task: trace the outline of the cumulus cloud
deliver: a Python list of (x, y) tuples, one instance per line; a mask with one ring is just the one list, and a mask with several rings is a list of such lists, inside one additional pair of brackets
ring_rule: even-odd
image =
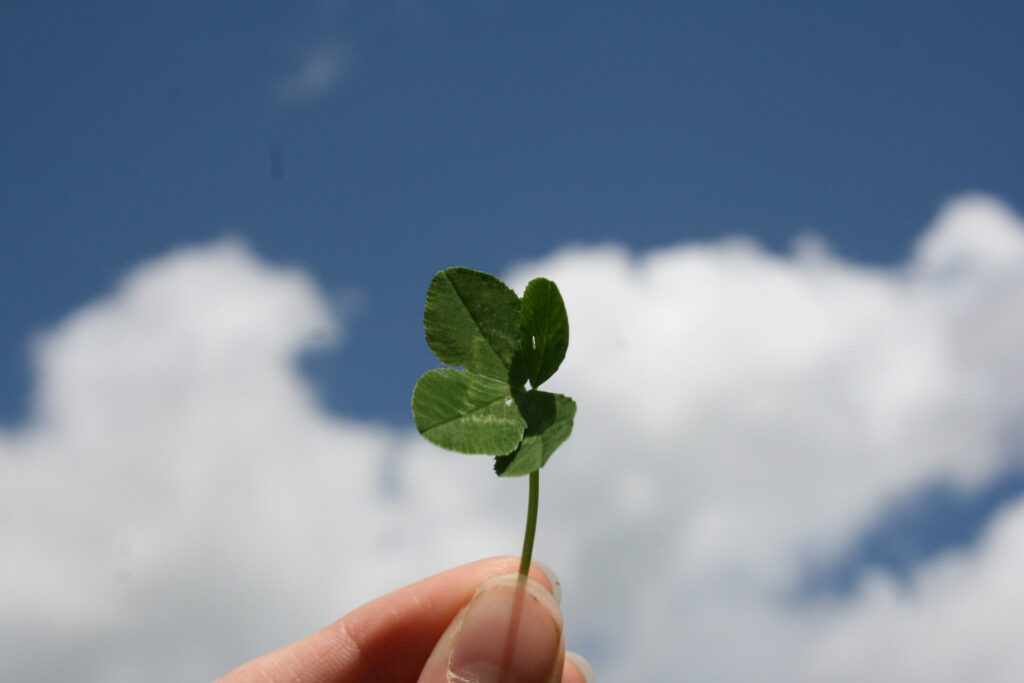
[(1024, 591), (1020, 586), (1021, 571), (1024, 566), (1024, 502), (1016, 502), (997, 517), (974, 553), (946, 556), (922, 573), (909, 590), (898, 591), (891, 583), (879, 578), (867, 581), (857, 602), (843, 618), (831, 623), (806, 664), (806, 678), (818, 681), (878, 680), (909, 681), (974, 681), (1015, 682), (1024, 668), (1024, 656), (1019, 643), (1019, 634), (1024, 632)]
[[(545, 469), (537, 556), (554, 564), (564, 579), (568, 643), (591, 657), (607, 680), (810, 681), (848, 680), (1005, 681), (1022, 668), (1016, 643), (1024, 591), (1014, 579), (1024, 567), (1024, 505), (1007, 505), (973, 545), (930, 559), (901, 584), (883, 572), (861, 576), (851, 595), (794, 597), (809, 565), (842, 555), (887, 506), (938, 480), (970, 492), (1021, 463), (1024, 368), (1024, 224), (992, 198), (966, 197), (944, 208), (905, 265), (868, 268), (811, 248), (776, 256), (745, 240), (687, 244), (636, 254), (617, 246), (570, 248), (505, 273), (519, 288), (538, 273), (558, 281), (573, 322), (570, 353), (552, 388), (573, 395), (580, 405), (574, 436)], [(0, 436), (0, 566), (0, 658), (16, 680), (94, 680), (203, 679), (315, 628), (376, 594), (462, 561), (517, 550), (524, 504), (522, 488), (483, 474), (474, 459), (443, 456), (413, 434), (331, 415), (318, 404), (294, 362), (303, 350), (342, 332), (319, 287), (301, 272), (269, 265), (236, 242), (185, 249), (136, 268), (112, 294), (68, 316), (38, 343), (35, 411), (28, 424)]]

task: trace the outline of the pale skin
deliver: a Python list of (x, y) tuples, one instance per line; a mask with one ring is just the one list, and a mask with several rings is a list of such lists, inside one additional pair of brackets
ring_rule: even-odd
[[(529, 586), (515, 576), (519, 559), (506, 557), (476, 561), (422, 580), (367, 603), (328, 626), (292, 644), (248, 662), (219, 679), (216, 683), (247, 683), (275, 681), (296, 683), (445, 683), (476, 678), (452, 676), (449, 672), (454, 660), (465, 659), (470, 640), (474, 650), (500, 650), (510, 631), (504, 615), (513, 613), (513, 602), (522, 613), (522, 625), (517, 633), (521, 647), (515, 649), (513, 667), (521, 670), (516, 683), (586, 683), (586, 678), (572, 658), (566, 658), (560, 612), (552, 596), (553, 588), (546, 574), (535, 565), (531, 566)], [(492, 672), (478, 680), (514, 680)], [(481, 641), (498, 639), (495, 648)], [(538, 660), (526, 665), (531, 657)]]

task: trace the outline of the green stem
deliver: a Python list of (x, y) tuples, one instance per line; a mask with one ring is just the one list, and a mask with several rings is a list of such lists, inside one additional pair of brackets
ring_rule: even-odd
[(531, 563), (536, 527), (539, 498), (539, 469), (529, 473), (529, 498), (526, 528), (519, 570), (519, 574), (527, 577)]

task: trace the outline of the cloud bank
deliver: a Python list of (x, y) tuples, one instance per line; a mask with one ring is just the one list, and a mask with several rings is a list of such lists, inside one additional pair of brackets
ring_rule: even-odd
[[(1024, 450), (1024, 222), (994, 199), (972, 195), (948, 204), (899, 268), (869, 268), (812, 248), (775, 256), (744, 240), (682, 245), (636, 254), (615, 246), (569, 248), (503, 274), (519, 288), (539, 273), (558, 282), (570, 312), (573, 340), (553, 389), (572, 395), (580, 405), (574, 436), (545, 469), (537, 556), (557, 568), (565, 585), (567, 641), (594, 661), (603, 680), (782, 681), (1011, 681), (1024, 667), (1017, 635), (1024, 627), (1024, 500), (1003, 505), (973, 544), (930, 557), (903, 582), (883, 570), (862, 572), (849, 595), (799, 593), (809, 568), (841, 557), (889, 506), (938, 481), (970, 494), (1020, 466)], [(136, 268), (113, 293), (74, 312), (38, 341), (34, 415), (24, 426), (0, 433), (0, 661), (11, 680), (203, 680), (309, 632), (377, 594), (466, 560), (518, 550), (525, 499), (524, 488), (488, 475), (481, 461), (438, 452), (414, 434), (331, 415), (320, 406), (294, 362), (303, 351), (343, 332), (322, 291), (302, 271), (269, 265), (238, 242), (183, 249)]]

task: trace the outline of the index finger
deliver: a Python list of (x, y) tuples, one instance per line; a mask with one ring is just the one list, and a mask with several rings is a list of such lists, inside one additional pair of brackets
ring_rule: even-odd
[[(247, 663), (218, 680), (219, 683), (240, 683), (257, 680), (274, 680), (286, 676), (311, 683), (347, 683), (351, 681), (377, 681), (393, 683), (416, 680), (431, 651), (457, 613), (470, 601), (479, 585), (491, 577), (517, 571), (518, 558), (502, 557), (482, 560), (448, 570), (395, 591), (358, 608), (332, 624), (288, 646)], [(551, 590), (547, 576), (536, 567), (531, 567), (530, 575)]]

